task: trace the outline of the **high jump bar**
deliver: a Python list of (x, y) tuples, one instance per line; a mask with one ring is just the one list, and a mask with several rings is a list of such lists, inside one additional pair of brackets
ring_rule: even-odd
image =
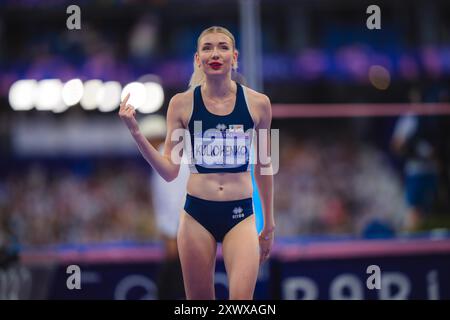
[(272, 107), (272, 114), (273, 118), (305, 118), (338, 117), (387, 117), (405, 115), (409, 114), (416, 115), (450, 115), (450, 103), (403, 103), (371, 104), (349, 103), (347, 104), (274, 104)]

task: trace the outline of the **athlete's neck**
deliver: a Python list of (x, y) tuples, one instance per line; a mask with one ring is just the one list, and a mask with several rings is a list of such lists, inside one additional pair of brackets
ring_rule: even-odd
[(229, 78), (225, 79), (227, 80), (221, 79), (206, 79), (206, 80), (203, 86), (204, 93), (210, 98), (219, 100), (224, 99), (230, 96), (230, 93), (235, 94), (236, 90), (236, 86), (234, 82)]

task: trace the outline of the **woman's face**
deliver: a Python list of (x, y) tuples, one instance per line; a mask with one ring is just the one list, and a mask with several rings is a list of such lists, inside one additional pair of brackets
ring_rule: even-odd
[(234, 48), (231, 39), (226, 35), (222, 33), (210, 33), (203, 36), (200, 40), (198, 49), (196, 55), (196, 62), (205, 73), (207, 76), (218, 75), (225, 75), (231, 72), (233, 66), (237, 60), (237, 52)]

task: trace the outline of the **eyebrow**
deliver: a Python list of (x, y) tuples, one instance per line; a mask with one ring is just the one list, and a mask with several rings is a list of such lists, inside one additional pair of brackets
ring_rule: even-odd
[[(229, 43), (225, 42), (219, 42), (219, 45), (224, 45), (222, 44), (229, 45)], [(208, 42), (204, 43), (203, 42), (203, 46), (208, 45), (212, 45), (212, 43)]]

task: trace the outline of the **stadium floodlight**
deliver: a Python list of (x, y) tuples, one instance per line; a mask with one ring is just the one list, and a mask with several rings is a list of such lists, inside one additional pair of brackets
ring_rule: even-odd
[(66, 103), (62, 103), (58, 105), (51, 109), (55, 113), (60, 113), (64, 112), (71, 107), (65, 104)]
[(144, 105), (146, 101), (147, 95), (146, 89), (143, 83), (137, 82), (133, 82), (128, 84), (127, 84), (122, 91), (121, 98), (121, 102), (125, 98), (128, 93), (130, 93), (130, 97), (127, 103), (131, 105), (136, 109), (138, 109)]
[(9, 92), (9, 103), (12, 109), (16, 111), (22, 111), (31, 110), (34, 106), (34, 97), (36, 92), (37, 84), (36, 80), (23, 79), (25, 80), (18, 80), (10, 87)]
[(102, 81), (97, 79), (92, 79), (94, 80), (89, 80), (84, 83), (84, 91), (80, 103), (83, 109), (88, 110), (93, 110), (97, 108), (97, 98), (103, 86), (103, 82)]
[(380, 65), (372, 65), (369, 69), (369, 79), (371, 84), (376, 88), (380, 90), (385, 90), (389, 87), (391, 79), (391, 77), (389, 71), (384, 67)]
[(72, 106), (78, 104), (83, 96), (83, 84), (81, 80), (79, 79), (72, 79), (64, 84), (62, 94), (63, 100), (67, 107), (68, 106)]
[(35, 97), (35, 106), (37, 110), (44, 111), (52, 111), (53, 109), (60, 108), (63, 103), (62, 97), (62, 93), (63, 85), (60, 79), (45, 79), (39, 81), (37, 85), (37, 89)]
[(119, 82), (115, 81), (109, 81), (104, 83), (101, 89), (98, 93), (97, 100), (99, 111), (104, 112), (110, 112), (114, 110), (118, 107), (120, 103), (121, 91), (122, 88)]
[(155, 112), (160, 109), (164, 101), (164, 92), (162, 87), (159, 83), (155, 82), (146, 82), (144, 84), (146, 91), (146, 100), (143, 106), (139, 108), (139, 112), (144, 113), (151, 113)]
[(9, 91), (9, 102), (13, 110), (31, 110), (34, 106), (39, 110), (48, 110), (57, 113), (61, 113), (73, 106), (79, 103), (84, 110), (93, 110), (98, 108), (100, 112), (110, 112), (115, 110), (128, 93), (131, 94), (128, 103), (132, 105), (141, 113), (153, 113), (157, 111), (162, 107), (164, 100), (164, 91), (156, 75), (148, 78), (133, 82), (127, 84), (123, 89), (120, 83), (116, 81), (110, 81), (104, 82), (98, 79), (89, 80), (83, 83), (80, 79), (76, 78), (63, 83), (58, 79), (47, 79), (39, 81), (33, 80), (19, 80), (12, 85)]

